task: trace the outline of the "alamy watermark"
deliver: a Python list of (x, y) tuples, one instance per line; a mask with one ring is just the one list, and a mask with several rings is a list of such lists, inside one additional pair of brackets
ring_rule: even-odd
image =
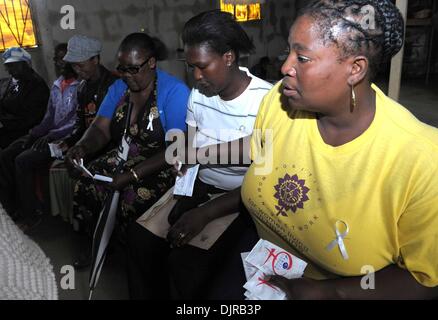
[(366, 265), (361, 268), (361, 274), (365, 274), (361, 279), (360, 285), (363, 290), (375, 290), (376, 287), (375, 282), (375, 268), (370, 265)]
[(61, 268), (60, 273), (61, 273), (60, 284), (61, 289), (66, 290), (75, 290), (75, 271), (73, 266), (69, 265), (65, 265)]
[(363, 30), (374, 30), (376, 29), (376, 25), (375, 18), (376, 17), (375, 12), (375, 8), (370, 5), (366, 5), (361, 8), (361, 14), (363, 14), (363, 16), (360, 21), (360, 24)]
[[(183, 161), (187, 165), (194, 165), (199, 164), (203, 165), (238, 166), (243, 166), (255, 164), (254, 169), (255, 175), (267, 175), (273, 172), (274, 147), (273, 144), (274, 134), (274, 130), (270, 129), (264, 130), (255, 129), (252, 134), (243, 137), (239, 139), (237, 137), (244, 135), (240, 131), (231, 129), (209, 130), (204, 130), (198, 131), (189, 126), (187, 134), (180, 130), (170, 130), (166, 135), (166, 141), (172, 143), (167, 147), (165, 155), (166, 162), (171, 165), (175, 164), (177, 160)], [(252, 139), (254, 140), (257, 150), (253, 150), (253, 158), (251, 161), (250, 152)], [(194, 141), (193, 145), (186, 145), (186, 141)]]
[(71, 5), (65, 5), (61, 7), (60, 12), (60, 13), (64, 15), (61, 19), (60, 22), (60, 27), (64, 30), (72, 30), (76, 29), (76, 23), (75, 8)]

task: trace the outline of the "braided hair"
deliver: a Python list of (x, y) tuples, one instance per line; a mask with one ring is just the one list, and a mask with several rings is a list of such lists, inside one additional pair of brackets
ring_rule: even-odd
[(318, 26), (325, 45), (330, 44), (336, 45), (342, 53), (340, 59), (341, 61), (348, 57), (359, 54), (367, 57), (370, 65), (370, 77), (373, 78), (377, 73), (381, 64), (388, 62), (391, 58), (399, 52), (403, 45), (404, 39), (404, 20), (398, 8), (389, 0), (320, 0), (310, 2), (306, 7), (302, 9), (298, 15), (299, 17), (306, 15), (312, 17)]

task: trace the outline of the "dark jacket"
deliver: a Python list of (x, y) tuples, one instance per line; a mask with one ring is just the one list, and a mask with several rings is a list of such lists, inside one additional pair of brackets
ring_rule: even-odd
[(29, 130), (41, 122), (46, 112), (50, 91), (44, 79), (32, 70), (31, 76), (25, 81), (21, 81), (14, 83), (12, 78), (8, 78), (0, 79), (0, 141), (0, 146), (4, 148), (12, 142), (21, 137), (28, 134)]
[(100, 78), (93, 82), (87, 81), (83, 81), (79, 84), (77, 93), (78, 97), (77, 120), (72, 134), (63, 141), (70, 147), (74, 146), (79, 141), (94, 119), (95, 119), (98, 109), (106, 95), (108, 89), (118, 77), (101, 65), (100, 66)]

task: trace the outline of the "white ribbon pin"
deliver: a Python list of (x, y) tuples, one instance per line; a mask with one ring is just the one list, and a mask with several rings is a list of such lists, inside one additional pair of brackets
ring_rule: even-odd
[[(327, 252), (332, 250), (337, 246), (338, 246), (342, 255), (345, 261), (349, 259), (349, 257), (343, 240), (345, 239), (349, 232), (349, 227), (347, 223), (343, 221), (339, 220), (338, 220), (335, 225), (336, 239), (331, 242), (326, 248)], [(341, 234), (338, 228), (338, 224), (342, 224), (344, 225), (346, 230), (345, 232)]]
[(154, 116), (151, 112), (149, 115), (149, 122), (147, 128), (147, 130), (153, 131), (154, 130), (153, 128), (153, 124)]

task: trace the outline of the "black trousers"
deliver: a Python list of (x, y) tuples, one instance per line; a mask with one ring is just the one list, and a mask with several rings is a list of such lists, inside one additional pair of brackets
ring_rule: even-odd
[(51, 160), (50, 152), (48, 147), (41, 152), (30, 149), (25, 150), (23, 147), (27, 137), (23, 137), (15, 141), (8, 147), (0, 152), (0, 200), (8, 213), (13, 216), (17, 210), (21, 218), (30, 218), (33, 214), (37, 206), (36, 196), (34, 186), (34, 174), (36, 170), (46, 167)]
[(18, 139), (19, 139), (25, 135), (30, 130), (21, 130), (17, 131), (13, 130), (8, 130), (4, 128), (0, 128), (0, 149), (5, 149)]
[(251, 250), (259, 239), (254, 224), (242, 207), (241, 213), (208, 251), (188, 245), (180, 248), (170, 248), (167, 241), (153, 234), (135, 222), (131, 224), (128, 233), (128, 276), (130, 295), (131, 299), (160, 300), (176, 299), (229, 300), (244, 300), (244, 291), (243, 286), (246, 281), (240, 254)]

